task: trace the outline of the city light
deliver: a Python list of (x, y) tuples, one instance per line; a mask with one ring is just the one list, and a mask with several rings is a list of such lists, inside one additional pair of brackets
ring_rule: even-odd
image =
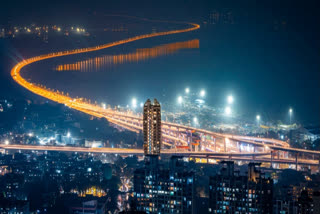
[(69, 138), (71, 137), (71, 133), (69, 131), (67, 134), (68, 139)]
[(189, 88), (186, 88), (185, 91), (186, 94), (189, 94), (190, 90)]
[(132, 98), (132, 102), (130, 103), (132, 103), (132, 107), (135, 108), (137, 107), (137, 99), (136, 98)]
[(198, 122), (198, 121), (197, 117), (194, 117), (193, 120), (193, 122), (197, 124)]
[(261, 118), (260, 115), (257, 115), (256, 118), (259, 122)]
[(9, 140), (5, 140), (5, 145), (9, 145)]
[(229, 138), (225, 138), (225, 142), (227, 146), (228, 144), (229, 146), (230, 142)]
[(140, 105), (141, 109), (142, 108), (144, 104), (141, 102)]
[(232, 104), (234, 101), (234, 99), (232, 95), (229, 95), (227, 98), (227, 100), (228, 104)]
[(33, 137), (33, 133), (28, 133), (29, 138), (30, 137)]
[(225, 114), (227, 115), (231, 115), (232, 112), (231, 107), (227, 106), (225, 109)]
[(182, 96), (179, 96), (178, 99), (178, 103), (181, 104), (182, 104), (183, 100)]
[(107, 104), (103, 103), (102, 104), (103, 109), (106, 109), (106, 105)]
[(289, 113), (290, 121), (290, 125), (292, 122), (292, 117), (293, 109), (291, 108), (289, 108)]
[(203, 97), (207, 94), (206, 93), (205, 90), (201, 90), (200, 92), (200, 96)]

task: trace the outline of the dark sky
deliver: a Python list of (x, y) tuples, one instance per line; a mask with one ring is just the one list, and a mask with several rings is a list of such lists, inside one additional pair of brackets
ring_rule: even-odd
[[(159, 19), (189, 21), (201, 23), (207, 19), (210, 12), (215, 11), (226, 11), (231, 10), (236, 18), (237, 24), (230, 28), (220, 27), (212, 29), (202, 29), (197, 36), (200, 40), (201, 47), (196, 64), (202, 75), (195, 75), (195, 71), (189, 70), (190, 75), (209, 88), (213, 85), (228, 85), (244, 99), (243, 108), (256, 108), (250, 112), (271, 112), (275, 114), (280, 111), (285, 113), (288, 106), (294, 107), (299, 121), (306, 123), (320, 123), (320, 56), (320, 38), (318, 5), (316, 1), (264, 1), (234, 0), (230, 1), (204, 0), (174, 1), (148, 1), (119, 0), (115, 1), (2, 1), (0, 9), (0, 25), (23, 23), (73, 23), (89, 24), (92, 14), (120, 14)], [(1, 57), (2, 62), (1, 71), (2, 90), (8, 86), (6, 81), (8, 69), (11, 65), (7, 58)], [(284, 21), (285, 28), (280, 24), (280, 30), (275, 32), (273, 27)], [(211, 68), (221, 71), (220, 76), (212, 75)], [(1, 50), (5, 50), (4, 46), (14, 48), (8, 44), (3, 44)], [(266, 105), (269, 109), (264, 109)]]

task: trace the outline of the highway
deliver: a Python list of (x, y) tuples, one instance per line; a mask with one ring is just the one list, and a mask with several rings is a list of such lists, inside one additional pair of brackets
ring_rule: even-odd
[[(34, 83), (29, 82), (20, 75), (21, 69), (35, 62), (42, 61), (47, 59), (96, 51), (148, 38), (188, 32), (198, 30), (200, 25), (193, 23), (189, 23), (187, 28), (141, 35), (93, 47), (84, 48), (59, 52), (50, 53), (23, 60), (14, 66), (11, 71), (12, 78), (20, 85), (33, 93), (82, 112), (100, 118), (106, 118), (109, 122), (134, 132), (138, 132), (142, 130), (142, 117), (136, 114), (127, 112), (122, 112), (112, 109), (106, 109), (100, 106), (86, 102), (81, 98), (72, 98), (66, 93), (56, 91)], [(203, 143), (210, 144), (217, 139), (224, 141), (228, 139), (238, 143), (244, 143), (263, 148), (268, 146), (268, 149), (286, 152), (290, 152), (316, 155), (320, 155), (320, 151), (313, 151), (301, 149), (292, 149), (287, 142), (273, 139), (233, 135), (221, 133), (217, 133), (207, 130), (164, 121), (162, 123), (162, 135), (165, 140), (163, 143), (170, 146), (170, 141), (174, 142), (180, 145), (188, 146), (190, 143), (185, 135), (178, 133), (194, 131), (206, 138), (211, 138)], [(127, 149), (118, 150), (107, 149), (102, 153), (110, 153), (133, 154), (141, 154), (142, 151)], [(207, 155), (213, 154), (217, 157), (224, 157), (225, 153), (231, 155), (226, 151), (212, 152), (209, 154), (200, 154)], [(185, 156), (196, 155), (195, 153), (186, 151), (178, 154)], [(242, 152), (241, 160), (243, 155), (252, 160), (255, 155)], [(293, 163), (288, 156), (286, 160), (272, 160), (284, 163)], [(311, 165), (319, 164), (319, 161), (309, 160), (303, 160)], [(97, 152), (102, 150), (85, 148), (85, 152)], [(59, 151), (68, 151), (69, 147), (61, 148), (59, 146)], [(83, 148), (78, 148), (72, 147), (72, 151), (77, 151), (74, 149), (78, 149), (83, 152)], [(267, 157), (260, 160), (271, 161), (272, 158)], [(55, 150), (55, 148), (45, 148), (45, 150)], [(22, 145), (19, 145), (20, 149), (23, 149)], [(163, 155), (167, 152), (163, 150)], [(232, 154), (232, 158), (237, 157)], [(173, 154), (171, 151), (167, 154)], [(10, 149), (8, 146), (6, 149)], [(303, 162), (299, 161), (299, 164)]]
[[(186, 157), (201, 158), (206, 159), (225, 160), (244, 161), (271, 162), (277, 164), (295, 164), (296, 160), (293, 158), (279, 159), (275, 159), (271, 160), (270, 152), (261, 152), (249, 153), (243, 152), (231, 153), (219, 152), (221, 153), (205, 152), (190, 152), (174, 150), (163, 150), (160, 155), (174, 155)], [(115, 148), (92, 148), (82, 147), (60, 146), (50, 146), (28, 145), (8, 145), (0, 144), (0, 149), (11, 150), (18, 150), (41, 151), (52, 151), (69, 152), (92, 153), (112, 154), (125, 155), (144, 155), (143, 150), (141, 149)], [(299, 162), (300, 165), (306, 165), (315, 166), (319, 165), (318, 160), (310, 160), (300, 159)]]

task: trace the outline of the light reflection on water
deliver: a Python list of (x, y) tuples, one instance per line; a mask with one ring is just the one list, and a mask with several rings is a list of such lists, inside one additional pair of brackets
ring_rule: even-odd
[(187, 41), (171, 43), (153, 47), (149, 48), (137, 49), (136, 52), (132, 53), (116, 55), (107, 55), (88, 59), (69, 64), (61, 64), (56, 66), (55, 69), (57, 71), (74, 71), (87, 72), (98, 71), (102, 68), (108, 66), (126, 63), (145, 61), (146, 59), (173, 54), (183, 49), (199, 49), (199, 40), (197, 39)]

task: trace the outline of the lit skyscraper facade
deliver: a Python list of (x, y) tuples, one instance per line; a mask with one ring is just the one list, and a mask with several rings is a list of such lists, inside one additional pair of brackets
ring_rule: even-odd
[(143, 116), (143, 123), (144, 145), (144, 154), (147, 155), (158, 155), (160, 154), (161, 142), (161, 108), (159, 103), (155, 98), (153, 105), (149, 99), (148, 99), (144, 105)]
[(239, 172), (234, 171), (234, 163), (229, 161), (221, 162), (227, 165), (227, 167), (222, 169), (221, 173), (209, 179), (209, 213), (239, 214), (246, 213), (268, 214), (272, 213), (273, 203), (273, 180), (262, 177), (260, 170), (255, 169), (255, 163), (250, 163), (248, 167), (248, 175), (239, 175)]
[(194, 172), (189, 170), (178, 157), (171, 157), (170, 166), (165, 167), (161, 164), (158, 163), (158, 159), (153, 155), (148, 163), (147, 161), (144, 168), (137, 169), (134, 173), (134, 195), (137, 211), (145, 212), (148, 214), (162, 214), (171, 213), (190, 214), (194, 213), (195, 188), (194, 183)]

